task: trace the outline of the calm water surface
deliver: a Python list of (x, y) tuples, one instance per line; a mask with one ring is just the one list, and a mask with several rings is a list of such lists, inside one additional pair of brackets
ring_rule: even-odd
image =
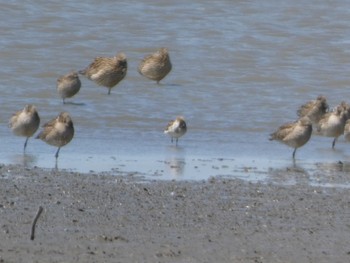
[[(0, 42), (1, 75), (0, 90), (1, 94), (0, 127), (1, 148), (0, 159), (2, 163), (20, 163), (47, 168), (55, 167), (54, 148), (38, 140), (30, 139), (26, 155), (22, 154), (24, 138), (13, 136), (6, 124), (14, 112), (31, 103), (37, 106), (43, 124), (62, 111), (67, 111), (72, 115), (76, 132), (75, 139), (61, 150), (57, 168), (84, 172), (95, 171), (114, 171), (139, 174), (161, 179), (202, 179), (217, 175), (242, 177), (251, 180), (265, 179), (271, 169), (287, 169), (294, 166), (291, 158), (292, 149), (278, 143), (268, 141), (268, 135), (283, 123), (296, 120), (296, 108), (323, 93), (332, 107), (344, 100), (349, 102), (350, 66), (350, 2), (345, 0), (333, 1), (227, 1), (117, 1), (85, 1), (81, 3), (49, 1), (13, 1), (3, 3), (0, 12), (0, 24), (2, 35)], [(121, 51), (127, 55), (129, 65), (127, 77), (107, 96), (107, 89), (99, 87), (83, 77), (81, 93), (70, 99), (75, 104), (63, 105), (56, 91), (56, 78), (73, 70), (83, 69), (95, 56), (111, 56)], [(297, 151), (296, 165), (313, 173), (319, 170), (316, 163), (346, 163), (350, 157), (350, 145), (340, 138), (335, 150), (330, 149), (332, 139), (314, 136), (307, 145)], [(144, 56), (163, 46), (168, 47), (174, 68), (159, 86), (137, 74), (137, 65)], [(185, 116), (189, 129), (176, 148), (162, 132), (166, 124), (178, 115)]]

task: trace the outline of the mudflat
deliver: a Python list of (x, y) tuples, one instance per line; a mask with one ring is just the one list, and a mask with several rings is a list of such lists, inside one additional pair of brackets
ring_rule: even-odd
[[(107, 173), (96, 173), (84, 174), (73, 172), (8, 165), (1, 165), (0, 172), (0, 262), (175, 262), (350, 262), (350, 190), (345, 187), (336, 187), (314, 186), (306, 181), (288, 185), (282, 183), (262, 182), (248, 182), (244, 180), (216, 177), (200, 181), (177, 181), (145, 180), (136, 176)], [(35, 225), (35, 237), (31, 240), (33, 221), (40, 207), (44, 208)]]

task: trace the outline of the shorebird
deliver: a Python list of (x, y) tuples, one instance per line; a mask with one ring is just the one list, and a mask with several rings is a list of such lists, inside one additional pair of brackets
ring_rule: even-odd
[(306, 144), (309, 140), (311, 136), (312, 132), (312, 124), (308, 117), (304, 117), (294, 122), (285, 124), (279, 127), (277, 131), (271, 134), (269, 140), (276, 140), (289, 146), (295, 149), (292, 155), (294, 160), (296, 151), (296, 150)]
[(328, 103), (327, 105), (326, 97), (322, 96), (318, 96), (316, 100), (312, 100), (307, 102), (300, 107), (297, 112), (297, 114), (300, 118), (305, 116), (309, 117), (309, 118), (313, 125), (316, 125), (323, 116), (325, 114), (326, 114), (329, 108)]
[(9, 126), (14, 134), (18, 136), (22, 136), (26, 137), (26, 139), (24, 145), (24, 152), (25, 152), (27, 144), (28, 141), (30, 137), (34, 135), (38, 128), (40, 123), (40, 118), (37, 111), (35, 106), (30, 104), (25, 106), (23, 110), (18, 111), (11, 117), (9, 122)]
[(57, 160), (59, 153), (61, 147), (69, 143), (72, 139), (74, 135), (74, 129), (72, 120), (70, 116), (67, 112), (61, 112), (58, 116), (47, 123), (43, 126), (43, 130), (38, 134), (36, 138), (40, 139), (50, 145), (58, 147), (58, 149), (55, 156)]
[(63, 101), (63, 104), (65, 104), (65, 99), (73, 97), (74, 95), (78, 93), (81, 87), (81, 82), (80, 80), (77, 72), (72, 72), (58, 78), (57, 81), (57, 90)]
[(152, 80), (153, 80), (157, 81), (157, 85), (171, 70), (172, 66), (167, 48), (160, 48), (158, 51), (152, 54), (145, 57), (140, 63), (138, 68), (138, 72), (142, 75)]
[(344, 133), (344, 129), (346, 120), (347, 120), (348, 110), (344, 105), (342, 102), (341, 104), (336, 107), (332, 112), (329, 112), (323, 116), (320, 120), (317, 125), (317, 131), (320, 135), (328, 137), (333, 137), (334, 139), (332, 143), (332, 147), (333, 149), (338, 138), (338, 137)]
[(169, 135), (171, 137), (171, 141), (172, 143), (175, 137), (176, 143), (176, 145), (177, 147), (178, 139), (185, 134), (187, 130), (187, 126), (185, 121), (183, 117), (177, 117), (174, 121), (170, 121), (164, 131), (164, 133)]
[(96, 57), (94, 60), (86, 69), (79, 71), (79, 73), (85, 76), (89, 79), (97, 84), (108, 88), (108, 94), (111, 94), (111, 89), (117, 85), (121, 80), (123, 80), (126, 75), (127, 71), (127, 61), (126, 57), (124, 53), (120, 53), (113, 57)]

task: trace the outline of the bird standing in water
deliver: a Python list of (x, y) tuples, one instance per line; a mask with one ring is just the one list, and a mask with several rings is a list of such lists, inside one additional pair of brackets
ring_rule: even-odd
[(73, 97), (74, 95), (78, 93), (81, 87), (81, 82), (80, 80), (77, 72), (72, 72), (58, 78), (57, 81), (57, 90), (63, 101), (63, 104), (65, 104), (65, 99)]
[(285, 124), (279, 127), (275, 132), (270, 135), (270, 140), (276, 140), (289, 146), (294, 149), (292, 156), (294, 160), (296, 151), (296, 150), (306, 144), (309, 140), (311, 136), (312, 132), (312, 123), (308, 117), (304, 117), (294, 122)]
[(161, 48), (156, 52), (152, 54), (145, 57), (140, 63), (138, 68), (138, 72), (142, 75), (152, 80), (153, 80), (157, 81), (157, 85), (171, 70), (172, 66), (167, 48)]
[(74, 135), (74, 128), (72, 120), (70, 116), (67, 112), (61, 112), (58, 116), (47, 123), (43, 126), (43, 130), (38, 134), (36, 138), (40, 139), (50, 145), (58, 147), (57, 151), (55, 155), (57, 161), (59, 153), (61, 147), (69, 143), (72, 139)]
[(320, 135), (328, 137), (333, 137), (334, 139), (332, 143), (332, 148), (334, 149), (336, 141), (337, 141), (338, 137), (342, 135), (344, 133), (345, 123), (346, 123), (349, 112), (347, 111), (349, 110), (345, 103), (342, 103), (336, 107), (333, 111), (327, 113), (322, 117), (318, 123), (317, 127), (317, 131)]
[(327, 105), (326, 97), (322, 96), (318, 96), (316, 100), (312, 100), (307, 102), (301, 106), (300, 107), (297, 112), (298, 116), (301, 118), (307, 116), (313, 124), (313, 125), (317, 125), (317, 124), (322, 117), (326, 114), (329, 108), (328, 103)]
[(26, 139), (24, 145), (24, 152), (25, 152), (28, 141), (30, 137), (32, 137), (37, 130), (39, 126), (40, 122), (40, 118), (37, 111), (35, 106), (30, 104), (25, 106), (23, 110), (18, 111), (11, 117), (9, 122), (9, 126), (14, 134), (18, 136), (22, 136), (27, 138)]
[(176, 145), (177, 147), (178, 139), (185, 134), (187, 130), (187, 126), (185, 121), (183, 117), (178, 117), (173, 121), (169, 122), (167, 126), (164, 131), (164, 133), (169, 135), (171, 137), (171, 141), (172, 143), (174, 138), (176, 141)]
[(111, 94), (111, 89), (117, 85), (121, 80), (123, 80), (126, 75), (127, 71), (127, 61), (126, 57), (124, 53), (120, 53), (113, 57), (98, 57), (94, 59), (94, 61), (85, 69), (78, 72), (85, 76), (89, 79), (97, 84), (108, 88), (108, 94)]

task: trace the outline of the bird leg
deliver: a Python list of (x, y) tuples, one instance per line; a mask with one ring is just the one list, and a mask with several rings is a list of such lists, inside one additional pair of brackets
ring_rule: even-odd
[(56, 160), (57, 159), (59, 155), (59, 152), (61, 147), (59, 147), (55, 155)]
[(29, 137), (27, 137), (25, 142), (24, 145), (24, 152), (25, 152), (28, 140), (29, 140)]
[(338, 137), (334, 138), (332, 145), (332, 149), (334, 149), (337, 138)]

